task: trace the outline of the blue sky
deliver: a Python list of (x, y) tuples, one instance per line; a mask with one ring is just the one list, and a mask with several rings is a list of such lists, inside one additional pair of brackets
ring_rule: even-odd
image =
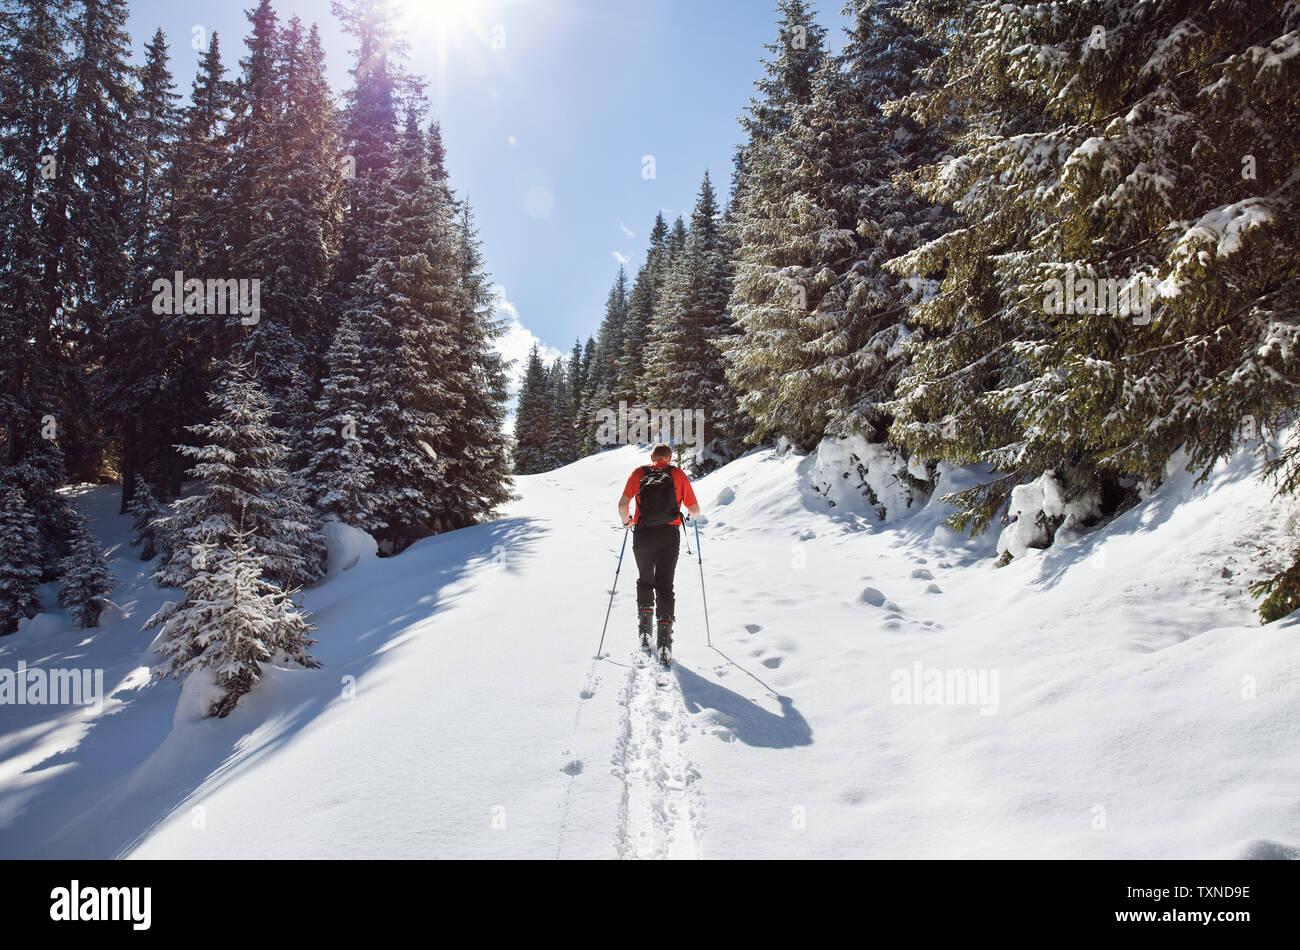
[[(452, 185), (474, 206), (489, 270), (503, 293), (502, 311), (521, 322), (503, 348), (511, 357), (525, 353), (533, 335), (549, 346), (563, 349), (595, 332), (622, 254), (632, 277), (644, 256), (647, 235), (657, 211), (687, 216), (706, 167), (722, 194), (730, 184), (732, 150), (741, 135), (737, 120), (761, 71), (762, 46), (776, 35), (773, 0), (400, 0), (409, 48), (408, 69), (427, 78), (432, 116), (442, 121)], [(199, 58), (191, 43), (197, 28), (220, 31), (224, 61), (233, 72), (245, 50), (247, 1), (133, 0), (129, 25), (137, 53), (158, 25), (169, 39), (178, 89), (186, 96)], [(283, 22), (295, 14), (321, 26), (333, 88), (340, 93), (349, 85), (350, 43), (338, 29), (327, 0), (282, 0), (275, 6)], [(835, 47), (842, 43), (838, 0), (823, 0), (815, 5)], [(643, 178), (643, 157), (654, 156), (654, 179)]]

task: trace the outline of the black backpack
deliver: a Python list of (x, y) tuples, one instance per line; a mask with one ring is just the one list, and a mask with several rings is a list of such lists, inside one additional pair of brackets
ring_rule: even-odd
[(672, 524), (680, 515), (675, 484), (673, 474), (674, 466), (659, 468), (652, 466), (643, 466), (638, 493), (637, 526), (656, 526)]

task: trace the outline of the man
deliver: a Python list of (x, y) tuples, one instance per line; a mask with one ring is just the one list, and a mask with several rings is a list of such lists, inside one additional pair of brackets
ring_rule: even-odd
[[(680, 468), (671, 465), (672, 449), (668, 444), (657, 444), (651, 452), (651, 465), (637, 467), (627, 481), (618, 508), (623, 525), (633, 529), (633, 550), (639, 573), (637, 587), (638, 629), (642, 646), (648, 648), (653, 613), (658, 615), (656, 649), (662, 662), (670, 662), (675, 605), (673, 583), (680, 545), (681, 505), (685, 504), (691, 516), (698, 518), (700, 510), (690, 482)], [(629, 517), (630, 502), (635, 498), (637, 502), (635, 514)]]

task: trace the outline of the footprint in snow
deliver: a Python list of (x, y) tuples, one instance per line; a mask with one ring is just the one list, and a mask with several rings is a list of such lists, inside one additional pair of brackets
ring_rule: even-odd
[(876, 607), (880, 607), (884, 605), (886, 599), (884, 593), (873, 587), (867, 587), (860, 593), (859, 600)]
[(764, 659), (761, 661), (762, 665), (769, 669), (776, 669), (782, 664), (782, 657), (777, 656)]
[(911, 573), (911, 577), (915, 579), (933, 580), (933, 574), (928, 569), (922, 568), (916, 568)]
[(717, 496), (716, 503), (719, 507), (732, 503), (735, 498), (735, 491), (730, 485), (722, 489)]
[(942, 593), (942, 589), (936, 584), (932, 583), (925, 588), (925, 592), (935, 594)]
[(751, 623), (745, 625), (746, 631), (751, 634), (755, 634), (761, 631), (762, 627), (758, 624)]
[(584, 764), (580, 759), (574, 759), (567, 764), (560, 770), (564, 773), (574, 778), (584, 770)]

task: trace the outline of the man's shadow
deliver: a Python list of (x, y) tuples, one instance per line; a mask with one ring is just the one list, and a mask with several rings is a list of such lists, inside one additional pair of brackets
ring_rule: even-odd
[(716, 720), (729, 729), (736, 739), (750, 746), (769, 748), (788, 748), (812, 744), (812, 731), (807, 721), (795, 708), (791, 698), (776, 693), (725, 655), (718, 651), (728, 661), (763, 685), (780, 704), (780, 714), (773, 713), (717, 683), (700, 676), (678, 663), (674, 663), (672, 668), (688, 711), (695, 714), (706, 708), (714, 711)]

